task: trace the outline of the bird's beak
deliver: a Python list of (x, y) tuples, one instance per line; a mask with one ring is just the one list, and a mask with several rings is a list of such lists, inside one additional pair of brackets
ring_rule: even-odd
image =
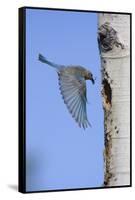
[(94, 85), (95, 83), (95, 81), (92, 77), (91, 80)]

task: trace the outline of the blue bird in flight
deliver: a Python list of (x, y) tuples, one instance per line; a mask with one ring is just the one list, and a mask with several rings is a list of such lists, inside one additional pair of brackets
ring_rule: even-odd
[(89, 121), (87, 116), (86, 103), (87, 103), (86, 80), (91, 80), (94, 85), (95, 81), (91, 72), (83, 67), (81, 66), (67, 66), (56, 64), (47, 60), (42, 54), (39, 54), (39, 55), (38, 59), (43, 63), (47, 64), (56, 69), (57, 73), (58, 73), (59, 83), (61, 94), (63, 98), (65, 105), (66, 103), (67, 108), (77, 123), (78, 123), (79, 127), (83, 127), (84, 129), (91, 125)]

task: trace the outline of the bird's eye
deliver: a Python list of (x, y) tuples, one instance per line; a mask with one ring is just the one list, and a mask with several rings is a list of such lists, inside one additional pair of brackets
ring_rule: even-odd
[(92, 78), (92, 75), (89, 71), (88, 76), (90, 78)]

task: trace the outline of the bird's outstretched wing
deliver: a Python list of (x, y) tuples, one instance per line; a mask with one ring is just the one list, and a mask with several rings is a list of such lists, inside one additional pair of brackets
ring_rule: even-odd
[(84, 129), (88, 127), (88, 125), (91, 126), (89, 122), (87, 117), (86, 104), (87, 100), (86, 93), (86, 83), (85, 79), (83, 79), (74, 75), (72, 75), (68, 73), (59, 73), (59, 80), (60, 90), (65, 103), (67, 107), (73, 118), (75, 118), (76, 122), (80, 125), (79, 126), (84, 128)]

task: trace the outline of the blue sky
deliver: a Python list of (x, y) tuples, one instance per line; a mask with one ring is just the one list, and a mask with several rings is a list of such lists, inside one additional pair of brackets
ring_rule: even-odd
[[(97, 39), (97, 13), (88, 13), (57, 11), (34, 9), (27, 9), (26, 12), (26, 176), (26, 191), (76, 188), (99, 187), (103, 184), (103, 152), (104, 142), (103, 113), (100, 90), (101, 90), (100, 61)], [(87, 95), (88, 101), (87, 108), (88, 118), (92, 126), (85, 130), (79, 128), (77, 124), (69, 113), (64, 103), (59, 90), (57, 73), (53, 68), (38, 61), (38, 55), (40, 52), (50, 60), (58, 64), (69, 65), (81, 65), (90, 70), (96, 78), (96, 82), (94, 86), (90, 81), (87, 81)]]

